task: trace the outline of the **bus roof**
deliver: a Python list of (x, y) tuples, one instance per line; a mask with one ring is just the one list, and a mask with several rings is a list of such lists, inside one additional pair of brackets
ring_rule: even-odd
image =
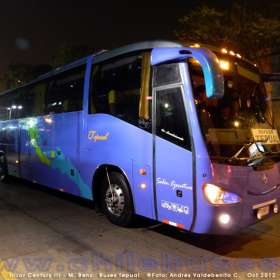
[(92, 57), (94, 58), (93, 63), (96, 64), (110, 59), (116, 57), (130, 53), (143, 50), (148, 50), (156, 48), (165, 48), (182, 47), (182, 45), (176, 42), (168, 41), (157, 40), (155, 41), (148, 41), (130, 44), (108, 51), (104, 50), (101, 51), (75, 61), (65, 65), (56, 68), (45, 74), (41, 75), (37, 78), (28, 83), (14, 89), (10, 89), (0, 93), (0, 96), (10, 92), (32, 84), (51, 77), (57, 74), (81, 65), (86, 64), (87, 60)]
[(100, 54), (95, 56), (93, 64), (94, 63), (95, 64), (118, 56), (137, 51), (146, 50), (157, 48), (165, 48), (182, 47), (182, 45), (178, 43), (169, 41), (146, 41), (148, 42), (144, 42), (136, 43), (132, 44), (118, 48), (111, 51), (104, 52)]
[(146, 42), (142, 42), (126, 45), (109, 51), (105, 50), (99, 51), (99, 52), (78, 60), (73, 62), (69, 64), (64, 65), (53, 70), (49, 72), (38, 77), (38, 79), (42, 79), (50, 77), (53, 75), (83, 64), (86, 63), (87, 59), (91, 57), (94, 57), (93, 64), (95, 64), (123, 55), (133, 52), (144, 50), (147, 50), (157, 48), (163, 48), (182, 47), (182, 45), (178, 43), (170, 41), (144, 41)]

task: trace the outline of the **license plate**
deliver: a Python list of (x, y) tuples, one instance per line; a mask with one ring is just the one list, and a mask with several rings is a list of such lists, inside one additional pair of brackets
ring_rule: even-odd
[(264, 217), (269, 214), (269, 210), (270, 210), (269, 206), (264, 206), (266, 207), (262, 207), (257, 210), (257, 217), (259, 220), (263, 218)]

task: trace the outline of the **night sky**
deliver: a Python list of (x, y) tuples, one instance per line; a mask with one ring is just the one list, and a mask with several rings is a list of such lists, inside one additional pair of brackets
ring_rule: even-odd
[[(25, 1), (21, 0), (10, 0), (8, 1), (2, 1), (0, 12), (0, 31), (1, 36), (0, 45), (0, 75), (5, 70), (8, 64), (13, 63), (26, 63), (35, 64), (48, 63), (58, 47), (64, 44), (77, 45), (86, 45), (96, 49), (109, 49), (133, 42), (152, 39), (175, 39), (173, 33), (176, 28), (178, 18), (190, 11), (195, 5), (200, 5), (202, 1), (173, 0), (149, 1), (135, 1), (109, 0), (93, 1), (83, 0), (77, 1), (67, 0), (45, 1), (31, 0)], [(217, 4), (230, 1), (206, 1)]]

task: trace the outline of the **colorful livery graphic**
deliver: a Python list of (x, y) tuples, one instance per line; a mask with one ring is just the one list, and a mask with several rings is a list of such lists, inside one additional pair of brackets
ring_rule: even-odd
[(204, 48), (186, 47), (173, 42), (156, 41), (134, 44), (111, 51), (105, 51), (85, 58), (55, 70), (26, 85), (0, 94), (0, 179), (4, 180), (9, 176), (15, 176), (93, 201), (114, 224), (128, 226), (137, 214), (196, 233), (231, 234), (258, 221), (278, 213), (278, 205), (280, 198), (280, 143), (277, 131), (274, 127), (271, 106), (271, 100), (266, 92), (257, 68), (236, 55), (223, 50), (220, 54)]

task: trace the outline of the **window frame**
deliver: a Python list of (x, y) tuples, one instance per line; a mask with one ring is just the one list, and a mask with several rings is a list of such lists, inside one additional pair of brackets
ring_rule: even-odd
[[(182, 70), (186, 65), (185, 61), (167, 61), (169, 62), (159, 64), (152, 67), (152, 132), (155, 137), (160, 137), (160, 138), (186, 150), (194, 153), (194, 147), (193, 136), (189, 116), (187, 105), (185, 98), (184, 91), (185, 89), (184, 84), (184, 80)], [(180, 88), (180, 93), (182, 98), (182, 102), (183, 108), (185, 115), (185, 130), (187, 133), (188, 138), (187, 141), (187, 146), (189, 147), (179, 145), (173, 142), (169, 141), (169, 140), (158, 135), (157, 134), (157, 92), (161, 90), (171, 89), (173, 88)], [(156, 76), (156, 67), (161, 66), (164, 64), (172, 64), (177, 62), (178, 66), (179, 72), (180, 77), (179, 82), (157, 85), (155, 84)]]
[[(185, 105), (183, 92), (183, 86), (180, 84), (169, 84), (171, 85), (166, 85), (154, 88), (154, 116), (153, 120), (154, 126), (154, 130), (153, 128), (154, 135), (177, 146), (189, 151), (192, 151), (192, 146), (191, 135), (189, 127), (187, 111), (187, 109)], [(158, 121), (157, 123), (158, 115), (157, 117), (158, 111), (158, 104), (159, 92), (169, 90), (173, 90), (178, 88), (179, 92), (181, 101), (180, 107), (181, 105), (183, 107), (179, 110), (184, 112), (182, 118), (181, 116), (183, 128), (185, 138), (183, 143), (182, 144), (182, 145), (175, 141), (173, 141), (163, 136), (158, 133)], [(176, 103), (176, 108), (175, 112), (179, 111), (178, 110), (178, 103)]]
[[(0, 95), (0, 100), (3, 99), (3, 100), (8, 99), (10, 95), (18, 95), (14, 99), (15, 101), (17, 97), (22, 97), (22, 96), (27, 94), (26, 91), (31, 88), (35, 88), (37, 85), (42, 84), (46, 84), (46, 90), (44, 100), (44, 108), (42, 112), (42, 113), (34, 115), (33, 114), (27, 115), (22, 116), (22, 113), (19, 117), (18, 114), (16, 117), (3, 119), (1, 117), (0, 121), (6, 121), (36, 117), (44, 116), (45, 115), (51, 114), (53, 113), (47, 111), (47, 99), (52, 81), (56, 80), (61, 76), (69, 71), (74, 71), (74, 70), (79, 68), (83, 69), (83, 86), (81, 100), (81, 110), (77, 111), (69, 111), (69, 114), (71, 112), (78, 112), (83, 111), (84, 99), (85, 92), (84, 92), (86, 85), (85, 86), (86, 79), (87, 63), (83, 63), (78, 65), (64, 70), (49, 77), (38, 80), (33, 81), (27, 84), (9, 91), (6, 93)], [(55, 112), (53, 114), (60, 114), (56, 112)], [(63, 113), (68, 113), (68, 112), (60, 112)]]
[(94, 105), (93, 97), (94, 97), (93, 81), (95, 77), (100, 70), (99, 69), (105, 64), (123, 59), (137, 56), (141, 56), (141, 76), (140, 85), (139, 92), (140, 90), (139, 97), (139, 101), (137, 113), (138, 119), (138, 124), (134, 124), (122, 118), (122, 120), (127, 122), (140, 128), (145, 128), (141, 126), (141, 120), (147, 121), (152, 119), (152, 113), (150, 109), (149, 102), (151, 102), (148, 97), (152, 97), (152, 78), (151, 55), (151, 50), (144, 50), (142, 51), (132, 52), (127, 54), (115, 57), (95, 64), (93, 60), (92, 68), (90, 75), (90, 88), (88, 100), (88, 114), (91, 115), (98, 114), (98, 112), (92, 112), (91, 106)]
[[(84, 91), (86, 86), (85, 83), (86, 79), (87, 63), (72, 67), (56, 74), (49, 78), (48, 79), (48, 85), (47, 92), (45, 98), (45, 110), (44, 114), (46, 115), (51, 114), (58, 114), (75, 112), (79, 112), (83, 111), (84, 99)], [(55, 112), (51, 111), (47, 108), (48, 102), (49, 97), (50, 99), (50, 95), (52, 88), (57, 81), (61, 80), (61, 77), (64, 77), (67, 73), (77, 71), (78, 74), (78, 69), (80, 69), (80, 72), (83, 73), (82, 78), (83, 84), (81, 92), (82, 92), (81, 97), (81, 105), (80, 110), (73, 110), (69, 111)]]

